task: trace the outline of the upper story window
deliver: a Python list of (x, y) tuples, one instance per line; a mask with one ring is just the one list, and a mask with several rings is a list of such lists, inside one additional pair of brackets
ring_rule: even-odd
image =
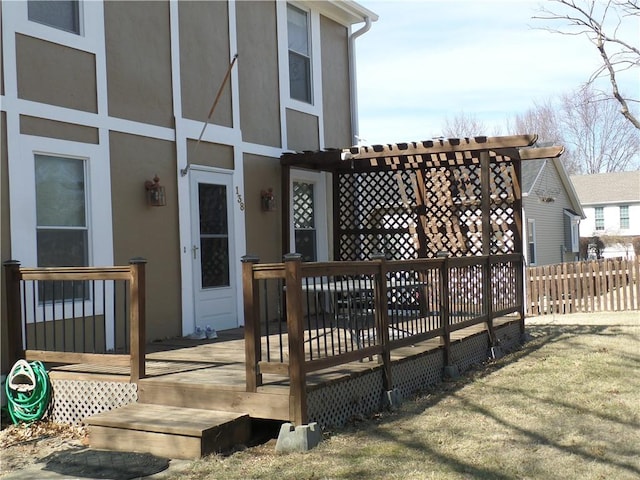
[(311, 51), (310, 30), (309, 13), (291, 5), (287, 5), (287, 20), (288, 44), (290, 97), (293, 99), (308, 103), (312, 103), (311, 61)]
[(65, 31), (80, 35), (80, 23), (79, 0), (28, 0), (28, 20), (46, 25)]
[(604, 207), (595, 207), (595, 230), (598, 231), (604, 230)]
[(619, 207), (620, 209), (620, 229), (629, 229), (629, 206), (627, 205), (623, 205)]

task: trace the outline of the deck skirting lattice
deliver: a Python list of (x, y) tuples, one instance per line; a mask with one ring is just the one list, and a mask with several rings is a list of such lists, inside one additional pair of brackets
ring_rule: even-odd
[(478, 365), (484, 363), (489, 357), (489, 338), (487, 332), (485, 331), (451, 344), (449, 364), (457, 366), (459, 373), (464, 372), (474, 365)]
[(417, 357), (412, 357), (396, 362), (392, 366), (392, 376), (394, 389), (397, 389), (403, 398), (407, 398), (419, 391), (424, 389), (429, 386), (436, 385), (442, 381), (442, 374), (444, 366), (442, 350), (438, 349), (424, 354)]
[(48, 416), (55, 422), (74, 425), (82, 423), (84, 419), (94, 414), (113, 409), (132, 403), (137, 402), (138, 395), (137, 390), (137, 384), (131, 383), (98, 381), (68, 380), (52, 380), (51, 384), (53, 393)]
[(495, 329), (495, 336), (499, 345), (503, 351), (508, 351), (513, 349), (521, 344), (520, 324), (516, 322), (510, 323)]
[(352, 420), (364, 417), (380, 410), (383, 388), (382, 369), (376, 368), (371, 372), (331, 383), (308, 392), (307, 400), (309, 421), (317, 423), (323, 427), (337, 427), (342, 426)]
[[(381, 367), (375, 367), (371, 372), (323, 385), (309, 391), (307, 401), (309, 416), (309, 421), (316, 422), (324, 428), (333, 428), (343, 426), (358, 416), (367, 416), (384, 408), (385, 393), (383, 389), (382, 372)], [(401, 398), (407, 398), (442, 381), (444, 366), (444, 350), (440, 348), (429, 352), (393, 362), (391, 368), (393, 387), (399, 391)], [(490, 359), (489, 334), (485, 331), (451, 343), (450, 363), (457, 366), (459, 371), (463, 372), (476, 365), (481, 365)], [(495, 328), (495, 335), (503, 351), (511, 350), (520, 343), (520, 328), (517, 321)]]

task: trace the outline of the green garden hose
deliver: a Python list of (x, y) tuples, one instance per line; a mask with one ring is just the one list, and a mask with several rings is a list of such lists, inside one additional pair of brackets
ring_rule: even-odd
[(9, 413), (14, 425), (20, 422), (31, 423), (42, 418), (48, 406), (51, 394), (51, 386), (49, 378), (43, 363), (38, 361), (29, 363), (24, 360), (18, 360), (7, 377), (5, 387)]

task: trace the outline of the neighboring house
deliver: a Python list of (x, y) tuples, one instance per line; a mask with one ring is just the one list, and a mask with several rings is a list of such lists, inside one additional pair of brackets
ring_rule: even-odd
[(640, 170), (630, 172), (619, 172), (572, 176), (571, 178), (587, 218), (580, 224), (580, 236), (587, 238), (600, 237), (606, 245), (601, 255), (607, 258), (616, 257), (634, 258), (635, 254), (631, 241), (632, 237), (640, 236)]
[(526, 264), (539, 266), (579, 260), (579, 224), (585, 216), (561, 158), (554, 159), (541, 159), (522, 162), (522, 176), (524, 223), (524, 248)]
[[(0, 249), (2, 260), (17, 259), (23, 266), (120, 265), (139, 255), (147, 260), (147, 339), (189, 334), (197, 327), (232, 328), (243, 324), (240, 257), (247, 253), (258, 255), (261, 261), (280, 261), (282, 251), (303, 249), (308, 257), (329, 259), (327, 221), (320, 221), (327, 202), (328, 174), (294, 170), (289, 181), (293, 200), (303, 214), (294, 212), (291, 244), (282, 246), (280, 210), (282, 185), (280, 157), (283, 152), (322, 149), (353, 144), (356, 133), (354, 46), (356, 37), (366, 32), (377, 15), (351, 1), (108, 2), (83, 0), (47, 2), (36, 1), (2, 2), (1, 162), (2, 230)], [(219, 88), (222, 94), (205, 130), (205, 124)]]

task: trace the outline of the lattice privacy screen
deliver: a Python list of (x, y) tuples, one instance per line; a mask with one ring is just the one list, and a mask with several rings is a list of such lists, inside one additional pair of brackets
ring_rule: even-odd
[[(338, 194), (336, 260), (368, 260), (373, 253), (384, 252), (390, 260), (422, 257), (433, 258), (443, 250), (454, 256), (479, 255), (483, 253), (482, 235), (483, 204), (480, 160), (469, 152), (462, 156), (457, 153), (439, 154), (436, 159), (412, 163), (404, 157), (398, 157), (398, 163), (379, 170), (336, 174), (336, 190)], [(518, 178), (511, 158), (493, 154), (489, 168), (489, 202), (490, 254), (516, 253), (520, 251), (516, 221), (516, 197)]]

